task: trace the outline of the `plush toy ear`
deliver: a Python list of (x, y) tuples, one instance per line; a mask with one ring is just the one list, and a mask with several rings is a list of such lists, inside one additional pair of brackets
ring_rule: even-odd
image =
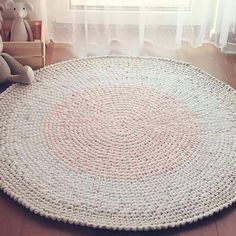
[(25, 3), (25, 6), (28, 11), (32, 11), (34, 8), (32, 4), (30, 3)]
[(0, 3), (0, 11), (4, 12), (3, 11), (5, 10), (5, 6), (4, 5)]
[(9, 9), (14, 7), (15, 3), (13, 0), (8, 0), (5, 5), (6, 5), (6, 8)]

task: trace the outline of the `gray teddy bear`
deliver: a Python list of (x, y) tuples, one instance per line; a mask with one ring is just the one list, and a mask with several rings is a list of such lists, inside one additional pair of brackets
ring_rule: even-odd
[(33, 5), (30, 3), (19, 2), (15, 2), (12, 0), (8, 0), (6, 3), (6, 7), (10, 10), (14, 18), (13, 23), (12, 21), (11, 34), (10, 41), (33, 41), (33, 34), (29, 24), (27, 20), (23, 19), (28, 15), (29, 12), (33, 10)]
[(4, 53), (2, 53), (3, 47), (2, 37), (0, 35), (0, 54), (1, 52), (0, 59), (0, 84), (5, 82), (9, 82), (27, 84), (31, 84), (34, 80), (34, 73), (31, 67), (21, 65), (18, 61), (8, 54)]

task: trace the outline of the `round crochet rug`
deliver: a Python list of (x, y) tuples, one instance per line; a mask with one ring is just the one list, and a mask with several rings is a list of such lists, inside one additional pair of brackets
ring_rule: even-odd
[(196, 221), (212, 214), (232, 204), (236, 199), (236, 92), (232, 88), (199, 69), (182, 62), (157, 58), (140, 58), (108, 56), (104, 57), (73, 60), (49, 66), (36, 72), (36, 83), (30, 86), (13, 85), (0, 96), (0, 188), (14, 199), (37, 214), (60, 221), (102, 228), (133, 230), (157, 229), (177, 226)]

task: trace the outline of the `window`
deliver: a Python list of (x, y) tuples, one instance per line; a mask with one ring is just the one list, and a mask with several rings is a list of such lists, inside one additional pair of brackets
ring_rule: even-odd
[[(145, 18), (145, 25), (176, 25), (176, 20), (181, 19), (183, 24), (196, 25), (201, 24), (201, 20), (204, 16), (204, 6), (205, 0), (60, 0), (60, 4), (52, 3), (55, 1), (50, 1), (53, 5), (54, 13), (54, 21), (57, 23), (74, 23), (78, 22), (80, 24), (86, 23), (87, 24), (104, 24), (104, 19), (109, 19), (109, 24), (120, 25), (118, 24), (135, 25), (140, 21), (140, 17)], [(139, 7), (140, 3), (144, 3), (146, 7), (144, 9), (141, 16), (140, 14)], [(181, 15), (182, 19), (178, 17)]]
[[(77, 10), (75, 9), (82, 10), (85, 8), (85, 4), (87, 10), (97, 10), (101, 9), (115, 10), (121, 8), (123, 10), (132, 11), (139, 10), (140, 0), (70, 0), (71, 8), (72, 9)], [(144, 9), (148, 11), (175, 11), (179, 9), (183, 11), (190, 11), (191, 9), (192, 4), (192, 0), (143, 0), (144, 6), (145, 4)]]

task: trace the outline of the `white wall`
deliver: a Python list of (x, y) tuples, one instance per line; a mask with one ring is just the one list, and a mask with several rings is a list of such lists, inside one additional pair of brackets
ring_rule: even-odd
[[(40, 0), (14, 0), (17, 2), (30, 2), (34, 5), (34, 9), (33, 12), (31, 12), (27, 18), (33, 20), (40, 20), (41, 18), (41, 11)], [(3, 15), (4, 19), (10, 19), (12, 18), (10, 12), (7, 10), (6, 10)], [(7, 0), (0, 0), (1, 3), (5, 4)]]

